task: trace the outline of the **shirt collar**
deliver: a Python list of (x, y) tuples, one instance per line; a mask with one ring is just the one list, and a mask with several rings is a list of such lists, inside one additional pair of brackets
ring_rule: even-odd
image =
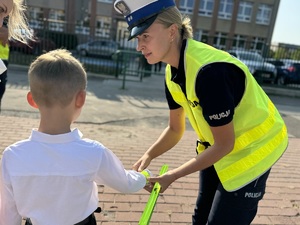
[(179, 83), (182, 79), (185, 79), (185, 75), (184, 60), (184, 55), (187, 41), (185, 38), (182, 42), (182, 44), (180, 52), (180, 57), (178, 67), (178, 69), (174, 68), (176, 67), (171, 67), (172, 76), (171, 80), (175, 82), (175, 83)]
[(33, 141), (48, 143), (65, 143), (80, 140), (82, 137), (83, 136), (81, 132), (76, 128), (71, 131), (72, 132), (62, 134), (54, 135), (47, 134), (40, 132), (36, 129), (32, 129), (31, 135), (30, 135), (29, 139)]

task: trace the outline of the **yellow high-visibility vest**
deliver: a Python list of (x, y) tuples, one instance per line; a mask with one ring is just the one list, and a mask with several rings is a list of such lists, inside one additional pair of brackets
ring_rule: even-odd
[[(287, 147), (288, 143), (288, 139), (287, 130), (284, 122), (274, 105), (253, 77), (246, 65), (226, 52), (214, 48), (206, 44), (189, 39), (186, 46), (184, 58), (184, 67), (186, 78), (186, 97), (179, 85), (171, 80), (171, 67), (167, 64), (166, 71), (166, 84), (174, 100), (183, 107), (193, 128), (202, 142), (208, 142), (213, 146), (214, 140), (210, 127), (204, 118), (202, 112), (195, 90), (196, 77), (201, 68), (208, 64), (216, 62), (222, 62), (234, 64), (243, 70), (246, 77), (245, 91), (240, 103), (235, 109), (233, 120), (235, 136), (235, 141), (234, 148), (230, 153), (214, 164), (218, 176), (224, 188), (228, 191), (234, 191), (246, 185), (267, 171), (281, 156)], [(205, 147), (199, 144), (198, 153), (201, 154)]]
[(1, 43), (0, 41), (0, 59), (7, 60), (9, 59), (9, 46), (7, 43), (4, 47)]

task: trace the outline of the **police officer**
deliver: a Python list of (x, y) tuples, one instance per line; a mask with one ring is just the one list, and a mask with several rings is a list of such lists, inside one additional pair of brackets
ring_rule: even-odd
[(199, 139), (197, 143), (197, 155), (179, 167), (169, 171), (163, 175), (149, 180), (153, 183), (158, 181), (162, 187), (161, 191), (164, 192), (172, 182), (186, 175), (199, 171), (199, 191), (192, 220), (194, 225), (249, 225), (257, 213), (258, 203), (263, 197), (268, 176), (273, 165), (281, 156), (287, 147), (288, 141), (287, 129), (284, 122), (275, 106), (255, 80), (246, 65), (226, 52), (214, 48), (210, 46), (192, 39), (192, 29), (189, 17), (182, 17), (173, 0), (117, 0), (114, 5), (116, 10), (123, 14), (127, 22), (130, 35), (128, 39), (137, 38), (137, 51), (141, 52), (151, 65), (161, 61), (167, 64), (165, 72), (166, 95), (170, 110), (169, 117), (169, 124), (156, 141), (133, 166), (136, 170), (140, 171), (149, 166), (150, 162), (176, 145), (184, 134), (186, 114)]
[[(23, 3), (23, 0), (1, 0), (0, 27), (0, 57), (6, 66), (8, 65), (9, 51), (8, 40), (11, 39), (25, 43), (29, 40), (33, 40), (34, 39), (33, 35), (33, 31), (29, 28), (26, 17), (24, 13), (26, 7)], [(0, 78), (0, 112), (1, 110), (1, 101), (4, 94), (7, 80), (7, 72), (5, 67), (1, 63), (0, 68), (1, 73)], [(9, 18), (9, 27), (8, 25), (8, 20)]]
[[(8, 18), (5, 18), (5, 19), (1, 28), (0, 29), (1, 37), (3, 37), (3, 41), (0, 41), (0, 59), (2, 60), (6, 67), (8, 66), (9, 52), (9, 47), (7, 39), (8, 35), (8, 30), (7, 26)], [(5, 92), (7, 80), (7, 69), (1, 74), (0, 75), (0, 113), (1, 111), (1, 101)]]
[[(4, 20), (5, 21), (9, 16), (8, 37), (9, 39), (13, 39), (17, 41), (20, 41), (26, 44), (28, 40), (32, 40), (34, 39), (33, 35), (33, 31), (29, 28), (25, 14), (26, 7), (23, 0), (1, 0), (1, 4), (0, 23), (0, 28), (2, 25)], [(0, 34), (0, 39), (3, 44), (3, 41), (7, 41), (7, 37), (3, 38)]]

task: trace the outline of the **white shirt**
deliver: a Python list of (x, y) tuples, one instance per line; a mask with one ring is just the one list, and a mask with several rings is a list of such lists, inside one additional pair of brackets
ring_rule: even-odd
[(98, 193), (97, 184), (102, 184), (124, 193), (130, 193), (139, 191), (145, 186), (146, 182), (144, 175), (132, 170), (125, 170), (123, 165), (116, 155), (100, 143), (96, 141), (81, 138), (82, 134), (78, 129), (74, 129), (72, 132), (58, 135), (49, 135), (33, 130), (29, 139), (20, 141), (6, 148), (3, 153), (0, 178), (0, 197), (1, 201), (0, 208), (0, 225), (21, 225), (22, 217), (29, 217), (34, 225), (72, 225), (81, 221), (90, 215), (98, 206)]

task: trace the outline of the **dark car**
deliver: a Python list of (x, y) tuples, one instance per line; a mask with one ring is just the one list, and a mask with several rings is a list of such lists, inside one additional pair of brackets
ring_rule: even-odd
[(56, 45), (53, 41), (49, 39), (39, 38), (35, 38), (35, 40), (29, 40), (26, 44), (15, 40), (11, 40), (9, 43), (10, 47), (10, 51), (17, 51), (26, 54), (40, 55), (41, 53), (50, 51), (56, 49)]
[(245, 50), (229, 50), (228, 52), (232, 55), (237, 58), (241, 61), (248, 66), (249, 69), (252, 74), (257, 80), (261, 80), (263, 82), (275, 83), (277, 75), (277, 71), (274, 65), (267, 62), (265, 60), (259, 53)]
[(93, 40), (95, 41), (90, 41), (86, 43), (80, 44), (76, 47), (77, 52), (82, 56), (100, 56), (109, 57), (111, 58), (114, 53), (118, 50), (118, 44), (115, 42), (111, 40)]
[(283, 85), (284, 77), (286, 77), (289, 72), (285, 64), (282, 60), (278, 59), (269, 58), (265, 60), (267, 61), (266, 62), (273, 64), (276, 67), (277, 71), (277, 77), (275, 81), (275, 83), (279, 85)]
[(272, 63), (277, 69), (277, 74), (278, 74), (276, 83), (279, 85), (296, 84), (300, 84), (300, 61), (288, 59), (270, 59), (266, 60), (270, 63)]

